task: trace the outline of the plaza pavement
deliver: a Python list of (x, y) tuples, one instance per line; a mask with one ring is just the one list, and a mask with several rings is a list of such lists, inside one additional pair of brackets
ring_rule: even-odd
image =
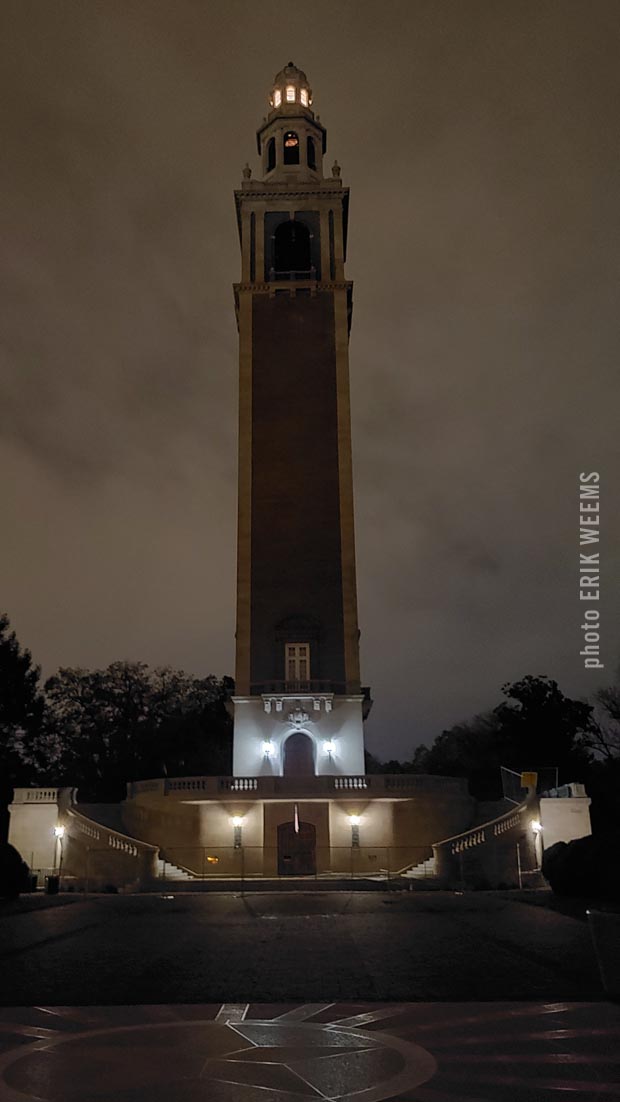
[(606, 1000), (584, 919), (527, 903), (509, 893), (433, 894), (323, 893), (176, 895), (166, 894), (24, 901), (0, 909), (0, 1102), (277, 1102), (338, 1099), (342, 1102), (495, 1102), (506, 1097), (518, 1102), (597, 1102), (620, 1098), (620, 1007)]

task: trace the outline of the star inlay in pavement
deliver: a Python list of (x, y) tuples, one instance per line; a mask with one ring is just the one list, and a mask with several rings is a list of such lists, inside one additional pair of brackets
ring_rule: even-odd
[(620, 1012), (614, 1005), (579, 1003), (501, 1003), (473, 1004), (403, 1003), (399, 1004), (203, 1005), (8, 1008), (0, 1010), (0, 1102), (389, 1102), (494, 1102), (508, 1094), (513, 1102), (551, 1102), (569, 1094), (572, 1102), (596, 1102), (620, 1097), (616, 1090)]

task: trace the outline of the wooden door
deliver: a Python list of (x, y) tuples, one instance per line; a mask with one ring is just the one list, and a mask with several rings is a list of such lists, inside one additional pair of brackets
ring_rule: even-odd
[(294, 822), (286, 822), (278, 825), (278, 875), (305, 876), (314, 875), (316, 871), (316, 830), (313, 824), (299, 821), (297, 833)]

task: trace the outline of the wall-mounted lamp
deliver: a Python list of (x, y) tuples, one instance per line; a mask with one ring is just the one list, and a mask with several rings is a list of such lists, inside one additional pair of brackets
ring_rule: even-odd
[(268, 758), (272, 757), (275, 753), (275, 745), (273, 741), (269, 740), (262, 741), (261, 748), (264, 756)]
[(351, 827), (351, 846), (358, 849), (360, 843), (359, 838), (359, 828), (361, 821), (361, 816), (356, 814), (352, 814), (348, 816)]
[(65, 834), (65, 827), (62, 825), (56, 825), (53, 829), (54, 836), (58, 839), (62, 840)]
[(335, 742), (332, 740), (325, 740), (323, 743), (323, 749), (326, 754), (331, 755), (335, 753)]
[(533, 832), (537, 835), (541, 833), (543, 828), (541, 823), (537, 820), (532, 820), (531, 824), (531, 828)]
[(241, 848), (242, 842), (242, 828), (244, 821), (244, 817), (236, 815), (231, 817), (231, 823), (233, 827), (233, 840), (234, 848), (237, 849)]

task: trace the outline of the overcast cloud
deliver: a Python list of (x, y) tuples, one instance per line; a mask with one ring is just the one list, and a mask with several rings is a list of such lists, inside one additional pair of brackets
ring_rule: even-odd
[[(368, 746), (382, 756), (405, 755), (449, 724), (497, 704), (502, 683), (530, 673), (554, 676), (566, 693), (585, 694), (612, 680), (620, 655), (618, 580), (618, 194), (619, 10), (617, 2), (442, 0), (275, 3), (121, 0), (4, 0), (2, 7), (2, 330), (1, 334), (2, 606), (48, 676), (60, 665), (100, 666), (121, 658), (178, 666), (198, 674), (233, 674), (235, 580), (237, 339), (231, 285), (240, 273), (233, 195), (246, 159), (258, 171), (255, 141), (273, 74), (291, 59), (307, 72), (328, 138), (327, 168), (336, 156), (351, 192), (348, 276), (355, 281), (351, 355), (358, 575), (363, 671), (377, 701), (368, 724)], [(601, 472), (603, 580), (602, 610), (604, 673), (582, 670), (577, 592), (579, 471)]]

